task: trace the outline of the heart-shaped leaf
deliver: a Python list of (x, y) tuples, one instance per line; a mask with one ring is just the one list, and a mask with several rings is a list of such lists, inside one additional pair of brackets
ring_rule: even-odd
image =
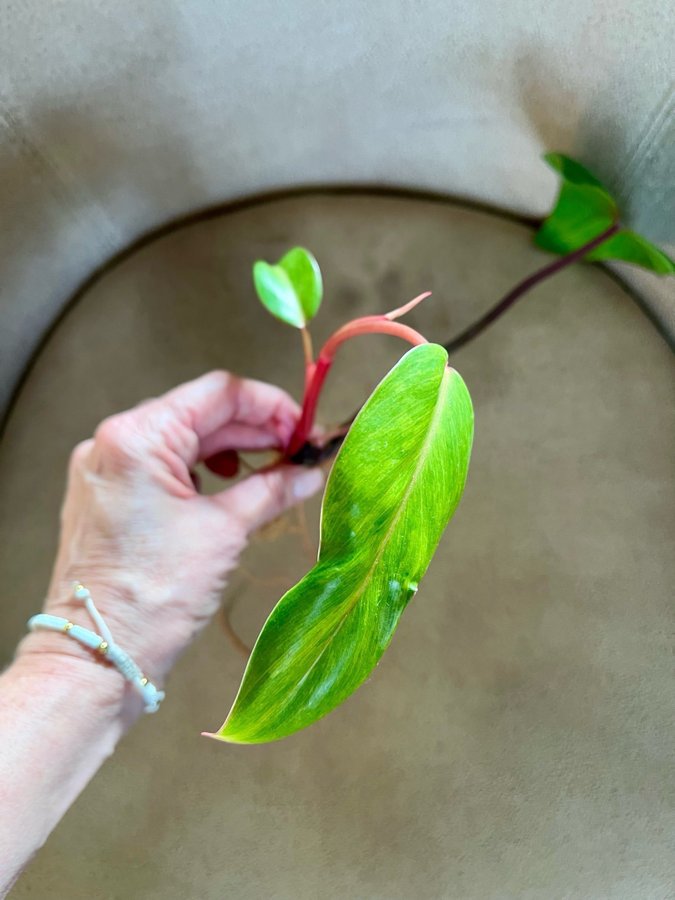
[(561, 175), (564, 183), (581, 187), (584, 186), (590, 186), (598, 188), (607, 193), (605, 186), (601, 183), (602, 182), (580, 163), (572, 158), (563, 154), (550, 152), (544, 155), (544, 160), (556, 171)]
[(314, 256), (304, 248), (296, 247), (285, 254), (277, 264), (271, 265), (263, 261), (257, 261), (253, 267), (253, 275), (256, 291), (262, 303), (272, 315), (284, 322), (298, 328), (303, 328), (316, 315), (321, 302), (323, 289), (320, 268)]
[(580, 248), (615, 223), (618, 217), (618, 210), (612, 197), (598, 180), (580, 164), (565, 155), (550, 153), (543, 158), (563, 177), (556, 207), (543, 223), (535, 238), (536, 244), (544, 249), (561, 254), (565, 254)]
[[(618, 221), (619, 213), (615, 201), (601, 182), (578, 162), (562, 154), (549, 153), (543, 158), (562, 176), (562, 184), (555, 208), (541, 226), (535, 237), (535, 243), (543, 249), (560, 254), (566, 254), (579, 249)], [(658, 274), (675, 274), (675, 263), (661, 250), (645, 238), (631, 231), (623, 229), (615, 233), (584, 257), (588, 261), (616, 260), (635, 264)]]
[(675, 262), (656, 246), (640, 235), (632, 231), (626, 230), (621, 230), (607, 240), (585, 257), (588, 261), (619, 260), (637, 265), (661, 275), (675, 274)]
[(473, 434), (473, 411), (466, 385), (456, 371), (446, 367), (447, 353), (439, 345), (427, 344), (411, 349), (381, 382), (357, 416), (338, 455), (327, 484), (322, 510), (321, 547), (316, 566), (278, 602), (257, 639), (232, 710), (219, 732), (213, 736), (229, 742), (249, 744), (276, 740), (306, 727), (339, 705), (367, 678), (388, 646), (403, 610), (417, 590), (444, 529), (461, 497), (466, 477)]

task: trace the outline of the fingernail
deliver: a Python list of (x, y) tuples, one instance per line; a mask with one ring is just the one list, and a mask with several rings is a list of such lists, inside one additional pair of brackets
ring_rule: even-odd
[(323, 487), (324, 477), (322, 470), (318, 469), (311, 469), (303, 471), (296, 476), (293, 483), (293, 493), (296, 499), (300, 500), (309, 498)]

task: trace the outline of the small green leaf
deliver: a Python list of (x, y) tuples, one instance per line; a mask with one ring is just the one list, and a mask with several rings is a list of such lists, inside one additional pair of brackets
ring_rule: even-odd
[(410, 350), (377, 387), (353, 423), (330, 474), (323, 502), (320, 551), (317, 565), (279, 601), (262, 630), (251, 655), (236, 699), (224, 725), (214, 737), (230, 742), (249, 744), (276, 740), (308, 726), (343, 702), (370, 674), (390, 642), (403, 610), (416, 592), (445, 527), (460, 499), (466, 478), (473, 433), (473, 412), (468, 392), (459, 374), (446, 366), (448, 354), (439, 345), (427, 344)]
[(606, 192), (604, 185), (588, 170), (581, 164), (577, 161), (565, 155), (557, 153), (546, 153), (543, 158), (546, 162), (562, 176), (563, 181), (571, 183), (579, 186), (588, 185), (596, 187)]
[(675, 274), (675, 262), (662, 251), (648, 240), (636, 233), (628, 230), (621, 230), (585, 257), (589, 261), (612, 260), (619, 260), (637, 265), (661, 275)]
[[(597, 178), (578, 162), (562, 154), (549, 153), (543, 158), (562, 176), (562, 184), (556, 205), (549, 217), (545, 219), (535, 237), (535, 243), (543, 249), (560, 254), (567, 254), (581, 248), (618, 221), (619, 214), (615, 201)], [(623, 229), (608, 238), (584, 257), (588, 261), (617, 260), (635, 264), (658, 274), (675, 274), (675, 263), (657, 247), (645, 238), (632, 231)]]
[(287, 252), (275, 266), (258, 260), (253, 267), (254, 284), (260, 300), (270, 313), (282, 321), (295, 327), (302, 328), (316, 315), (321, 302), (323, 289), (321, 273), (318, 263), (312, 254), (304, 248), (297, 247)]
[(610, 227), (618, 219), (618, 210), (612, 197), (597, 179), (577, 162), (561, 154), (547, 154), (544, 158), (563, 178), (557, 202), (553, 211), (543, 223), (535, 238), (535, 243), (542, 248), (556, 253), (565, 254), (578, 249)]

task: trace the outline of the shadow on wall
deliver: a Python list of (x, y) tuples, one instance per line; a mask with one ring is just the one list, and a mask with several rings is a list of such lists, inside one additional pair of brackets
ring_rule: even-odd
[[(163, 130), (141, 132), (134, 147), (120, 139), (114, 122), (106, 121), (103, 112), (86, 116), (80, 108), (38, 108), (22, 114), (6, 105), (0, 96), (0, 127), (3, 133), (2, 155), (0, 159), (0, 184), (3, 196), (3, 239), (0, 258), (4, 275), (20, 270), (24, 277), (31, 260), (31, 246), (48, 256), (54, 247), (69, 248), (71, 252), (94, 246), (99, 259), (118, 251), (132, 236), (129, 225), (147, 226), (158, 209), (169, 207), (169, 215), (183, 210), (183, 201), (190, 197), (197, 206), (206, 195), (201, 175), (193, 164), (192, 149), (175, 135)], [(87, 97), (86, 108), (103, 111), (106, 107), (106, 95)], [(169, 195), (178, 198), (167, 204)], [(183, 187), (176, 192), (176, 182)]]
[(675, 81), (670, 83), (634, 134), (629, 134), (618, 119), (607, 114), (617, 94), (617, 85), (598, 86), (592, 107), (579, 109), (579, 98), (567, 88), (564, 73), (554, 71), (546, 53), (528, 46), (516, 57), (513, 73), (521, 107), (530, 126), (537, 134), (543, 147), (568, 153), (577, 157), (606, 184), (619, 203), (626, 220), (633, 227), (658, 243), (675, 246), (675, 85)]
[[(4, 409), (38, 342), (67, 300), (88, 275), (142, 232), (172, 218), (219, 201), (232, 172), (245, 172), (258, 135), (240, 147), (226, 138), (234, 133), (239, 106), (225, 107), (210, 140), (222, 153), (222, 168), (216, 172), (208, 154), (198, 152), (205, 135), (194, 131), (203, 114), (187, 92), (181, 93), (181, 66), (189, 49), (180, 39), (182, 19), (157, 23), (163, 36), (161, 46), (140, 40), (123, 50), (116, 70), (103, 72), (81, 93), (57, 110), (46, 105), (24, 111), (0, 94), (0, 188), (3, 198), (3, 238), (0, 244), (0, 322), (0, 411)], [(615, 83), (598, 84), (593, 108), (579, 111), (579, 97), (567, 86), (563, 71), (553, 71), (546, 52), (527, 45), (513, 50), (509, 85), (485, 64), (484, 89), (494, 111), (485, 117), (487, 155), (505, 123), (496, 113), (501, 95), (516, 94), (515, 129), (535, 131), (541, 146), (577, 153), (617, 194), (636, 227), (661, 244), (675, 241), (675, 156), (669, 148), (675, 146), (675, 90), (671, 84), (637, 134), (628, 136), (610, 116), (618, 92)], [(120, 83), (134, 84), (131, 98), (120, 104)], [(451, 113), (453, 102), (449, 85), (447, 107)], [(448, 159), (453, 159), (452, 140), (447, 145)]]
[[(0, 160), (0, 188), (3, 198), (2, 239), (0, 246), (0, 270), (3, 276), (0, 297), (0, 417), (36, 347), (68, 299), (91, 273), (155, 223), (156, 217), (170, 218), (189, 208), (188, 198), (198, 205), (209, 199), (199, 171), (192, 165), (190, 147), (166, 132), (150, 132), (133, 147), (119, 139), (114, 122), (105, 121), (106, 91), (88, 99), (83, 106), (94, 111), (88, 118), (79, 108), (38, 108), (22, 114), (0, 99), (0, 129), (3, 133)], [(176, 180), (182, 184), (178, 192), (174, 187)]]

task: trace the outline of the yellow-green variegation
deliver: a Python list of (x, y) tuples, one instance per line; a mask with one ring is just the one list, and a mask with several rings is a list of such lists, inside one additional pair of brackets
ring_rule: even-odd
[(255, 288), (261, 302), (270, 313), (285, 323), (297, 328), (304, 328), (316, 314), (320, 306), (323, 292), (322, 276), (317, 260), (309, 251), (301, 247), (295, 247), (289, 251), (274, 265), (261, 260), (254, 263), (253, 276)]
[(444, 530), (461, 497), (466, 478), (473, 435), (473, 411), (467, 388), (458, 373), (447, 366), (447, 353), (438, 345), (426, 344), (410, 350), (380, 383), (355, 419), (329, 476), (323, 503), (319, 559), (313, 569), (277, 603), (256, 641), (235, 702), (223, 726), (214, 737), (230, 742), (248, 744), (278, 740), (311, 724), (343, 702), (371, 673), (389, 643), (404, 609), (416, 592)]

